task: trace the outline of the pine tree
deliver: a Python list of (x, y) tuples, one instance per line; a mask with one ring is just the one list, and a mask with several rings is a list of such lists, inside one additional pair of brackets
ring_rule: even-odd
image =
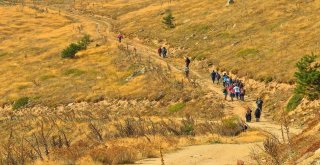
[(175, 18), (173, 17), (172, 12), (169, 11), (167, 15), (163, 18), (163, 23), (169, 28), (174, 28), (175, 26), (173, 22)]
[(298, 70), (295, 74), (295, 76), (297, 80), (297, 85), (295, 89), (295, 93), (298, 94), (305, 96), (310, 100), (313, 100), (320, 99), (320, 64), (316, 62), (317, 56), (312, 53), (311, 55), (307, 55), (302, 58), (295, 66), (299, 69)]

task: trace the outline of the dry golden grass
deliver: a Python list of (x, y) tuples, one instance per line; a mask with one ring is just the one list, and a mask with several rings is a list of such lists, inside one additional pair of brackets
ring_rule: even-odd
[[(0, 6), (0, 40), (1, 80), (0, 89), (0, 103), (10, 103), (23, 96), (28, 96), (33, 104), (54, 105), (85, 101), (95, 102), (107, 98), (107, 106), (98, 105), (93, 107), (74, 104), (77, 108), (48, 109), (44, 107), (17, 111), (1, 111), (2, 143), (4, 144), (0, 152), (2, 162), (13, 159), (41, 164), (61, 164), (65, 163), (88, 164), (106, 164), (131, 163), (139, 159), (159, 156), (159, 146), (166, 152), (174, 150), (182, 146), (207, 143), (241, 143), (263, 141), (264, 135), (257, 131), (241, 132), (238, 128), (224, 132), (218, 130), (225, 127), (211, 122), (202, 122), (222, 119), (224, 106), (221, 100), (187, 83), (183, 83), (181, 74), (171, 73), (165, 69), (144, 59), (127, 54), (124, 46), (109, 41), (105, 42), (96, 31), (97, 24), (91, 20), (76, 16), (72, 17), (50, 10), (48, 14), (42, 9), (17, 6)], [(81, 4), (77, 3), (74, 7), (84, 12), (108, 16), (114, 19), (113, 30), (125, 32), (126, 37), (138, 37), (144, 39), (145, 43), (155, 47), (163, 44), (169, 46), (174, 58), (167, 59), (174, 63), (181, 63), (181, 57), (190, 56), (202, 62), (207, 70), (210, 63), (221, 69), (231, 71), (237, 75), (268, 81), (274, 79), (284, 82), (291, 82), (295, 63), (303, 54), (318, 50), (318, 42), (316, 38), (318, 16), (314, 14), (319, 8), (319, 2), (309, 2), (295, 3), (282, 0), (278, 1), (272, 0), (260, 2), (252, 1), (240, 2), (228, 7), (219, 1), (176, 0), (169, 4), (147, 0), (129, 1), (112, 0), (97, 2), (85, 1)], [(90, 45), (88, 49), (77, 54), (78, 59), (62, 60), (59, 53), (72, 42), (79, 40), (84, 34), (90, 34), (94, 42)], [(165, 9), (171, 9), (176, 20), (176, 29), (166, 30), (161, 22)], [(50, 1), (51, 5), (73, 9), (73, 5)], [(286, 100), (284, 95), (278, 92), (275, 102)], [(126, 81), (131, 74), (146, 70), (146, 72)], [(238, 137), (221, 137), (216, 134), (235, 135), (241, 133)], [(182, 120), (183, 116), (192, 116), (197, 122), (188, 119)], [(28, 155), (20, 156), (29, 150), (33, 151)], [(12, 152), (12, 158), (8, 159), (8, 151)], [(83, 30), (79, 32), (78, 27), (83, 25)], [(176, 105), (180, 108), (169, 111)], [(305, 150), (314, 152), (314, 147)], [(45, 152), (48, 144), (50, 153)], [(276, 107), (270, 102), (268, 106)], [(40, 147), (40, 154), (36, 147)], [(206, 95), (205, 99), (200, 97)], [(44, 128), (40, 126), (45, 123)]]
[[(208, 143), (243, 143), (260, 141), (264, 139), (264, 135), (256, 131), (252, 131), (241, 133), (243, 126), (238, 121), (234, 121), (236, 129), (230, 129), (230, 135), (241, 134), (238, 136), (223, 136), (219, 135), (221, 126), (227, 128), (231, 122), (226, 125), (220, 125), (218, 120), (212, 120), (211, 116), (207, 118), (179, 117), (166, 117), (172, 114), (168, 110), (166, 114), (155, 116), (141, 110), (148, 107), (147, 105), (139, 104), (128, 105), (132, 109), (126, 109), (118, 104), (126, 101), (110, 102), (104, 101), (96, 104), (80, 103), (68, 106), (61, 106), (57, 108), (35, 107), (18, 111), (13, 111), (6, 109), (1, 109), (1, 134), (0, 159), (0, 163), (4, 164), (25, 163), (38, 162), (40, 164), (84, 163), (107, 164), (132, 163), (137, 160), (145, 158), (155, 157), (159, 157), (159, 148), (161, 147), (164, 152), (172, 151), (184, 146)], [(165, 112), (165, 109), (158, 109), (158, 111)], [(156, 111), (152, 114), (157, 114)]]
[[(166, 85), (161, 84), (161, 76), (155, 75), (156, 69), (149, 71), (151, 68), (160, 68), (155, 65), (146, 65), (146, 61), (141, 61), (131, 55), (128, 56), (126, 52), (114, 42), (104, 42), (101, 37), (105, 32), (102, 27), (101, 34), (97, 34), (96, 29), (96, 23), (88, 20), (80, 20), (75, 17), (66, 16), (61, 11), (61, 16), (55, 11), (49, 10), (49, 13), (43, 12), (26, 7), (24, 7), (22, 11), (21, 6), (2, 6), (0, 9), (1, 20), (0, 33), (1, 37), (0, 54), (0, 58), (2, 62), (0, 70), (1, 74), (0, 97), (1, 95), (0, 103), (11, 103), (19, 98), (23, 96), (29, 97), (34, 104), (42, 104), (54, 106), (58, 104), (65, 104), (73, 102), (86, 101), (96, 101), (110, 97), (114, 98), (117, 97), (155, 97), (160, 90), (168, 88)], [(79, 52), (76, 59), (62, 59), (59, 53), (72, 42), (76, 42), (85, 34), (89, 34), (94, 41), (87, 50)], [(147, 73), (138, 75), (127, 81), (125, 80), (135, 72), (143, 70), (144, 68)], [(83, 27), (80, 33), (78, 29), (79, 25)], [(175, 81), (173, 76), (168, 81)], [(148, 81), (153, 79), (159, 79), (156, 81)], [(96, 43), (102, 46), (95, 47)]]
[[(184, 56), (188, 55), (200, 60), (205, 59), (210, 63), (223, 70), (231, 71), (239, 76), (247, 76), (254, 79), (264, 81), (276, 80), (282, 82), (292, 82), (295, 69), (295, 63), (304, 55), (313, 52), (318, 53), (319, 45), (319, 41), (317, 38), (319, 24), (317, 22), (320, 18), (317, 14), (320, 4), (318, 1), (294, 1), (278, 0), (256, 1), (252, 0), (248, 1), (238, 1), (234, 4), (226, 7), (224, 1), (218, 1), (204, 0), (200, 2), (196, 0), (175, 0), (170, 3), (167, 1), (154, 1), (150, 0), (130, 1), (111, 0), (107, 2), (101, 1), (91, 2), (87, 7), (76, 5), (77, 9), (102, 15), (108, 16), (116, 20), (115, 30), (119, 30), (132, 37), (136, 36), (145, 40), (147, 44), (157, 47), (162, 44), (170, 45), (171, 50), (175, 56)], [(171, 10), (175, 19), (176, 28), (167, 30), (162, 23), (162, 19), (167, 8)]]

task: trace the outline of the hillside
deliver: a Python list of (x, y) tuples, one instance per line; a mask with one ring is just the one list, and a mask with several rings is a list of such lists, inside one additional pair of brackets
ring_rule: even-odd
[[(190, 56), (198, 60), (203, 60), (206, 65), (214, 65), (221, 70), (231, 71), (239, 76), (247, 76), (254, 79), (268, 82), (274, 80), (279, 82), (292, 83), (295, 69), (294, 65), (302, 56), (311, 52), (318, 53), (319, 46), (318, 31), (320, 17), (316, 14), (320, 6), (318, 1), (295, 1), (279, 0), (257, 1), (238, 1), (233, 5), (226, 7), (224, 1), (218, 1), (204, 0), (200, 1), (194, 0), (181, 0), (165, 1), (139, 0), (141, 1), (125, 1), (111, 0), (107, 3), (99, 2), (84, 2), (82, 6), (78, 3), (75, 8), (84, 12), (112, 17), (116, 23), (113, 30), (123, 32), (129, 37), (138, 37), (145, 40), (145, 43), (150, 45), (156, 48), (160, 45), (168, 45), (171, 49), (171, 56), (181, 58), (185, 56)], [(174, 22), (176, 26), (174, 29), (166, 29), (162, 22), (167, 10), (171, 10), (175, 20)]]
[[(26, 1), (0, 1), (0, 58), (1, 62), (0, 109), (0, 126), (5, 129), (0, 130), (0, 164), (131, 164), (135, 163), (173, 165), (182, 158), (185, 164), (229, 164), (243, 161), (250, 164), (317, 164), (320, 160), (319, 150), (320, 146), (319, 125), (320, 100), (310, 101), (305, 98), (293, 103), (298, 105), (293, 109), (287, 110), (286, 106), (293, 94), (297, 61), (310, 52), (318, 53), (318, 12), (320, 1), (288, 1), (284, 0), (252, 1), (239, 1), (226, 7), (225, 1), (195, 0), (177, 0), (163, 1), (143, 0), (59, 1)], [(222, 92), (222, 85), (213, 85), (209, 74), (214, 68), (244, 82), (247, 93), (244, 101), (224, 99)], [(90, 42), (87, 48), (78, 52), (74, 58), (67, 59), (61, 57), (61, 52), (72, 43), (77, 43), (86, 35), (90, 35)], [(264, 102), (261, 122), (244, 122), (244, 114), (248, 108), (255, 110), (257, 97), (263, 97)], [(186, 78), (183, 73), (185, 56), (192, 57), (190, 77)], [(173, 13), (175, 28), (168, 28), (161, 22), (169, 12)], [(158, 46), (166, 46), (169, 51), (168, 58), (157, 57)], [(120, 44), (115, 37), (120, 33), (124, 34), (124, 41)]]

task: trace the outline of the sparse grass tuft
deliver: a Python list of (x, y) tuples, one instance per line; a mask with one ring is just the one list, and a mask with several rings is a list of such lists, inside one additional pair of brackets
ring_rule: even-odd
[(73, 69), (68, 69), (64, 71), (63, 70), (63, 75), (68, 76), (79, 76), (85, 73), (85, 71), (79, 69), (71, 68)]
[(176, 103), (178, 104), (171, 105), (168, 107), (168, 111), (172, 113), (178, 112), (182, 110), (186, 105), (186, 103)]
[(259, 51), (259, 50), (251, 48), (247, 48), (247, 49), (240, 50), (238, 53), (238, 56), (243, 57), (251, 56), (255, 56), (258, 55)]
[(41, 82), (42, 81), (45, 81), (49, 79), (55, 78), (57, 76), (53, 75), (44, 75), (40, 77)]
[(14, 102), (13, 106), (12, 107), (13, 110), (15, 110), (25, 107), (29, 102), (29, 98), (27, 97), (22, 97), (20, 98)]

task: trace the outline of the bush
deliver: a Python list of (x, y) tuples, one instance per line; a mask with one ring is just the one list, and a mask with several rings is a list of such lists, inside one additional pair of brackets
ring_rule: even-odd
[(163, 19), (163, 23), (169, 28), (174, 28), (175, 26), (173, 22), (174, 20), (174, 18), (171, 11), (168, 11), (167, 14)]
[(218, 131), (220, 135), (229, 136), (235, 136), (239, 134), (244, 131), (244, 125), (240, 118), (236, 116), (233, 116), (222, 120), (218, 127)]
[(295, 110), (296, 108), (301, 102), (303, 98), (301, 95), (297, 94), (295, 94), (289, 101), (286, 107), (286, 110), (289, 111)]
[(71, 43), (67, 48), (62, 51), (61, 56), (63, 58), (74, 58), (77, 52), (81, 50), (79, 45), (74, 43)]
[(185, 103), (176, 103), (178, 104), (171, 105), (169, 106), (168, 111), (173, 113), (176, 112), (177, 112), (183, 109), (186, 105)]
[(61, 57), (64, 58), (74, 58), (76, 54), (78, 51), (87, 49), (88, 44), (89, 46), (90, 41), (90, 37), (89, 35), (85, 35), (78, 43), (72, 43), (65, 49), (61, 52)]
[(310, 54), (312, 55), (307, 55), (302, 58), (296, 65), (298, 69), (299, 70), (295, 73), (296, 81), (297, 85), (295, 89), (295, 93), (300, 95), (305, 96), (310, 100), (315, 100), (320, 98), (320, 64), (316, 62), (317, 56), (318, 55)]
[(20, 98), (16, 101), (14, 103), (12, 108), (14, 109), (12, 110), (16, 110), (24, 107), (28, 104), (29, 100), (29, 98), (27, 97), (22, 97)]

